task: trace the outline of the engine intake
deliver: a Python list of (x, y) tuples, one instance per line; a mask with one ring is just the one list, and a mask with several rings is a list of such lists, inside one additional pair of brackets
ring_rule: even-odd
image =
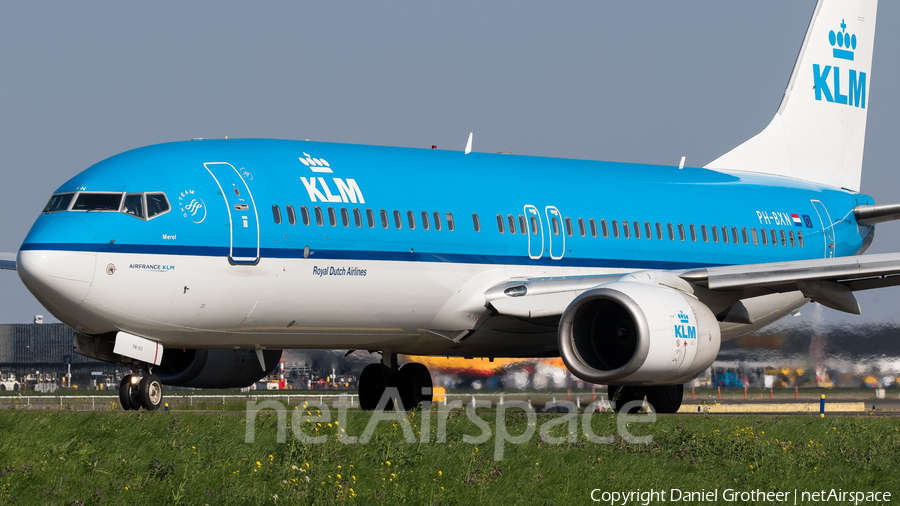
[(683, 383), (695, 377), (711, 365), (718, 353), (721, 341), (719, 325), (709, 308), (690, 295), (665, 286), (627, 281), (617, 281), (587, 291), (573, 301), (562, 315), (559, 326), (560, 353), (566, 366), (576, 376), (591, 383), (646, 385), (667, 385)]

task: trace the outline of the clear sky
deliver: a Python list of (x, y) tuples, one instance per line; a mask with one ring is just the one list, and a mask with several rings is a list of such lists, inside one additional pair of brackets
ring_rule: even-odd
[[(771, 119), (780, 101), (816, 1), (694, 1), (463, 2), (0, 2), (0, 165), (4, 181), (1, 186), (0, 251), (16, 251), (50, 194), (71, 176), (104, 158), (143, 145), (194, 138), (265, 137), (463, 150), (468, 132), (474, 131), (474, 151), (677, 165), (683, 154), (689, 166), (701, 166), (760, 131)], [(879, 203), (900, 203), (897, 150), (900, 127), (900, 2), (882, 1), (879, 7), (862, 186)], [(30, 322), (33, 314), (47, 314), (9, 270), (0, 272), (0, 323)], [(900, 287), (859, 294), (864, 316), (850, 317), (824, 309), (826, 322), (900, 322), (896, 304)], [(900, 223), (880, 224), (870, 253), (900, 251)], [(560, 173), (558, 184), (579, 184)]]

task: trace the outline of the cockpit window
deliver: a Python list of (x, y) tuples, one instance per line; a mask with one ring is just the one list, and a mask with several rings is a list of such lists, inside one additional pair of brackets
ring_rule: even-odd
[(147, 215), (148, 219), (152, 218), (157, 215), (164, 213), (171, 209), (164, 193), (146, 193), (147, 209)]
[(80, 193), (77, 198), (72, 208), (73, 211), (119, 211), (120, 206), (122, 199), (122, 193)]
[(67, 193), (65, 194), (59, 194), (53, 195), (43, 210), (44, 213), (49, 213), (67, 210), (74, 194), (72, 193)]
[(125, 196), (122, 213), (142, 219), (144, 218), (143, 201), (143, 194), (128, 194)]

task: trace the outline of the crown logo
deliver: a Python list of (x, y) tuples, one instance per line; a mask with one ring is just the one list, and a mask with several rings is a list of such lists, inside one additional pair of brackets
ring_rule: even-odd
[(676, 316), (678, 317), (681, 322), (685, 324), (689, 324), (689, 317), (685, 312), (681, 311), (679, 311)]
[(324, 159), (314, 158), (307, 153), (303, 152), (304, 157), (300, 157), (299, 161), (308, 167), (314, 172), (319, 173), (333, 173), (328, 162)]
[(841, 28), (841, 32), (830, 31), (828, 35), (829, 42), (833, 49), (833, 56), (836, 58), (852, 61), (854, 60), (854, 51), (857, 45), (857, 38), (855, 34), (852, 35), (846, 32), (847, 25), (842, 18)]

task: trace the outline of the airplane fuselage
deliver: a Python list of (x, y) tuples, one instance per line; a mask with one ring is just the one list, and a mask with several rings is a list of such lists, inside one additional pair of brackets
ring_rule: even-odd
[[(865, 195), (777, 176), (700, 169), (491, 154), (259, 139), (189, 141), (138, 148), (97, 163), (60, 186), (55, 195), (73, 194), (64, 209), (40, 214), (25, 240), (18, 257), (19, 273), (26, 285), (58, 319), (89, 335), (121, 330), (157, 340), (171, 348), (338, 348), (387, 349), (413, 354), (470, 355), (470, 349), (430, 330), (449, 332), (476, 329), (487, 313), (483, 291), (510, 278), (589, 275), (786, 261), (858, 254), (870, 244), (874, 228), (858, 226), (851, 209), (873, 201)], [(536, 352), (551, 353), (556, 344), (525, 341), (477, 350), (499, 356), (521, 356)], [(108, 192), (101, 200), (122, 202), (113, 205), (78, 204), (80, 195)], [(152, 211), (161, 211), (160, 192), (170, 208), (146, 219)]]

